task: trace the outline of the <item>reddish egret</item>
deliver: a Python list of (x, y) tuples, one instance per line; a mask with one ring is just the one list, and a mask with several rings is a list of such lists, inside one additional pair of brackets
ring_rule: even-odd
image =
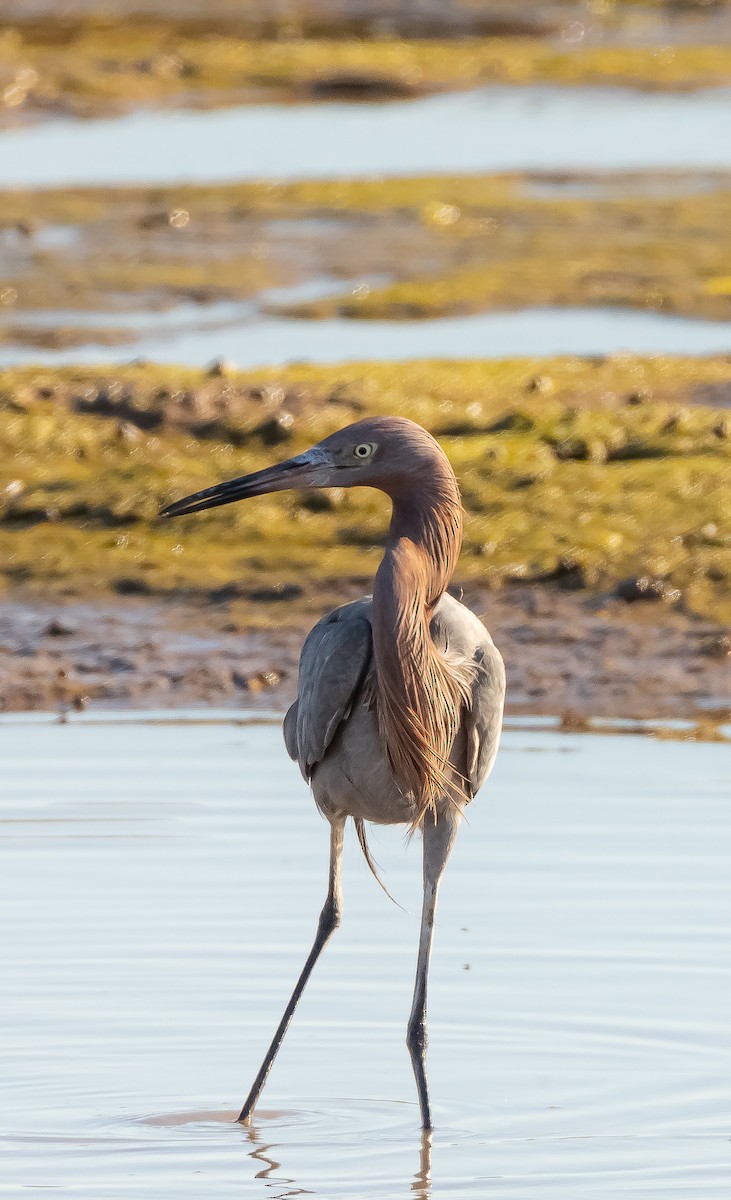
[(462, 546), (462, 509), (457, 481), (446, 456), (432, 436), (415, 423), (398, 417), (364, 419), (324, 439), (305, 453), (277, 465), (194, 494), (167, 507), (162, 515), (177, 516), (280, 490), (362, 486), (378, 488), (389, 496), (394, 507), (384, 556), (376, 575), (373, 595), (335, 609), (314, 626), (302, 649), (297, 699), (284, 718), (285, 747), (311, 786), (317, 806), (331, 824), (329, 884), (313, 947), (238, 1120), (247, 1125), (316, 960), (342, 917), (341, 865), (344, 825), (351, 816), (370, 866), (363, 822), (408, 825), (423, 835), (423, 904), (414, 996), (406, 1034), (424, 1129), (432, 1127), (426, 1068), (426, 1009), (427, 981), (438, 888), (464, 808), (490, 773), (499, 744), (505, 684), (503, 662), (486, 630), (474, 614), (446, 592)]

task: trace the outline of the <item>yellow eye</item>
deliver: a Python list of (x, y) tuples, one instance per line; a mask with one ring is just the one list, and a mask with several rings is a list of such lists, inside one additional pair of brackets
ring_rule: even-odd
[(361, 443), (354, 447), (354, 456), (362, 461), (364, 461), (371, 457), (375, 449), (375, 445), (371, 443)]

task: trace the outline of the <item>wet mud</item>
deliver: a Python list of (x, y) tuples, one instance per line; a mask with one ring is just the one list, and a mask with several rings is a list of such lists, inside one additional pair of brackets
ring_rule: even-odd
[[(292, 613), (286, 602), (260, 602), (269, 615), (271, 627), (253, 627), (236, 601), (205, 604), (155, 601), (136, 597), (110, 603), (0, 600), (0, 710), (69, 712), (84, 709), (132, 708), (137, 709), (207, 706), (283, 709), (295, 695), (299, 650), (311, 622), (318, 618), (318, 589), (307, 589), (312, 614)], [(508, 672), (507, 713), (561, 716), (567, 728), (580, 728), (590, 718), (698, 720), (707, 737), (718, 722), (731, 720), (731, 637), (716, 625), (654, 603), (630, 605), (615, 593), (589, 597), (547, 587), (513, 588), (496, 595), (468, 586), (462, 598), (485, 621), (505, 659)], [(354, 598), (362, 589), (340, 586), (340, 596), (331, 585), (329, 604)]]

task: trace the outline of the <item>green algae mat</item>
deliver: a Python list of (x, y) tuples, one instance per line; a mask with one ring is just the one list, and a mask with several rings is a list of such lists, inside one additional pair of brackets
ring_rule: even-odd
[[(4, 235), (4, 270), (0, 288), (0, 344), (56, 349), (88, 343), (116, 345), (134, 341), (136, 312), (194, 302), (204, 323), (208, 305), (219, 300), (255, 300), (262, 309), (315, 320), (334, 315), (354, 320), (427, 318), (532, 307), (620, 306), (716, 320), (731, 319), (731, 173), (667, 171), (602, 174), (517, 173), (354, 181), (0, 191), (0, 235)], [(267, 291), (324, 277), (342, 284), (326, 298), (274, 304)], [(98, 318), (104, 312), (126, 315), (106, 326)], [(66, 323), (59, 313), (76, 312), (80, 318)], [(93, 327), (82, 320), (85, 312), (96, 314)]]
[(714, 41), (700, 25), (701, 45), (681, 39), (675, 44), (585, 44), (582, 37), (566, 40), (509, 36), (434, 38), (382, 36), (303, 36), (299, 29), (283, 27), (278, 36), (252, 37), (204, 18), (197, 23), (131, 15), (127, 20), (73, 17), (0, 23), (0, 120), (58, 115), (101, 116), (151, 104), (211, 107), (269, 100), (367, 99), (389, 98), (496, 84), (536, 84), (624, 86), (671, 90), (727, 85), (731, 80), (731, 46)]
[(467, 521), (459, 578), (496, 588), (515, 583), (549, 583), (600, 591), (638, 573), (662, 580), (669, 601), (713, 620), (731, 621), (731, 359), (612, 358), (314, 366), (239, 373), (144, 366), (0, 371), (0, 588), (80, 596), (116, 593), (206, 595), (237, 584), (286, 590), (300, 580), (320, 581), (323, 595), (339, 580), (366, 581), (375, 570), (388, 520), (388, 503), (369, 489), (266, 497), (172, 523), (157, 520), (158, 508), (171, 499), (300, 451), (329, 432), (369, 413), (398, 413), (419, 421), (441, 438), (461, 481)]

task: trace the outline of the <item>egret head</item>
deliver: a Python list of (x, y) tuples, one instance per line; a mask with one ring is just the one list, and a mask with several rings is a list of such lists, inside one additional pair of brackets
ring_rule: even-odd
[(413, 421), (396, 417), (375, 417), (358, 421), (327, 437), (304, 453), (267, 468), (209, 488), (172, 503), (162, 510), (161, 516), (171, 517), (188, 514), (276, 491), (338, 487), (369, 486), (378, 488), (394, 497), (404, 491), (409, 491), (421, 482), (427, 483), (446, 468), (451, 476), (451, 469), (441, 448), (429, 433)]

